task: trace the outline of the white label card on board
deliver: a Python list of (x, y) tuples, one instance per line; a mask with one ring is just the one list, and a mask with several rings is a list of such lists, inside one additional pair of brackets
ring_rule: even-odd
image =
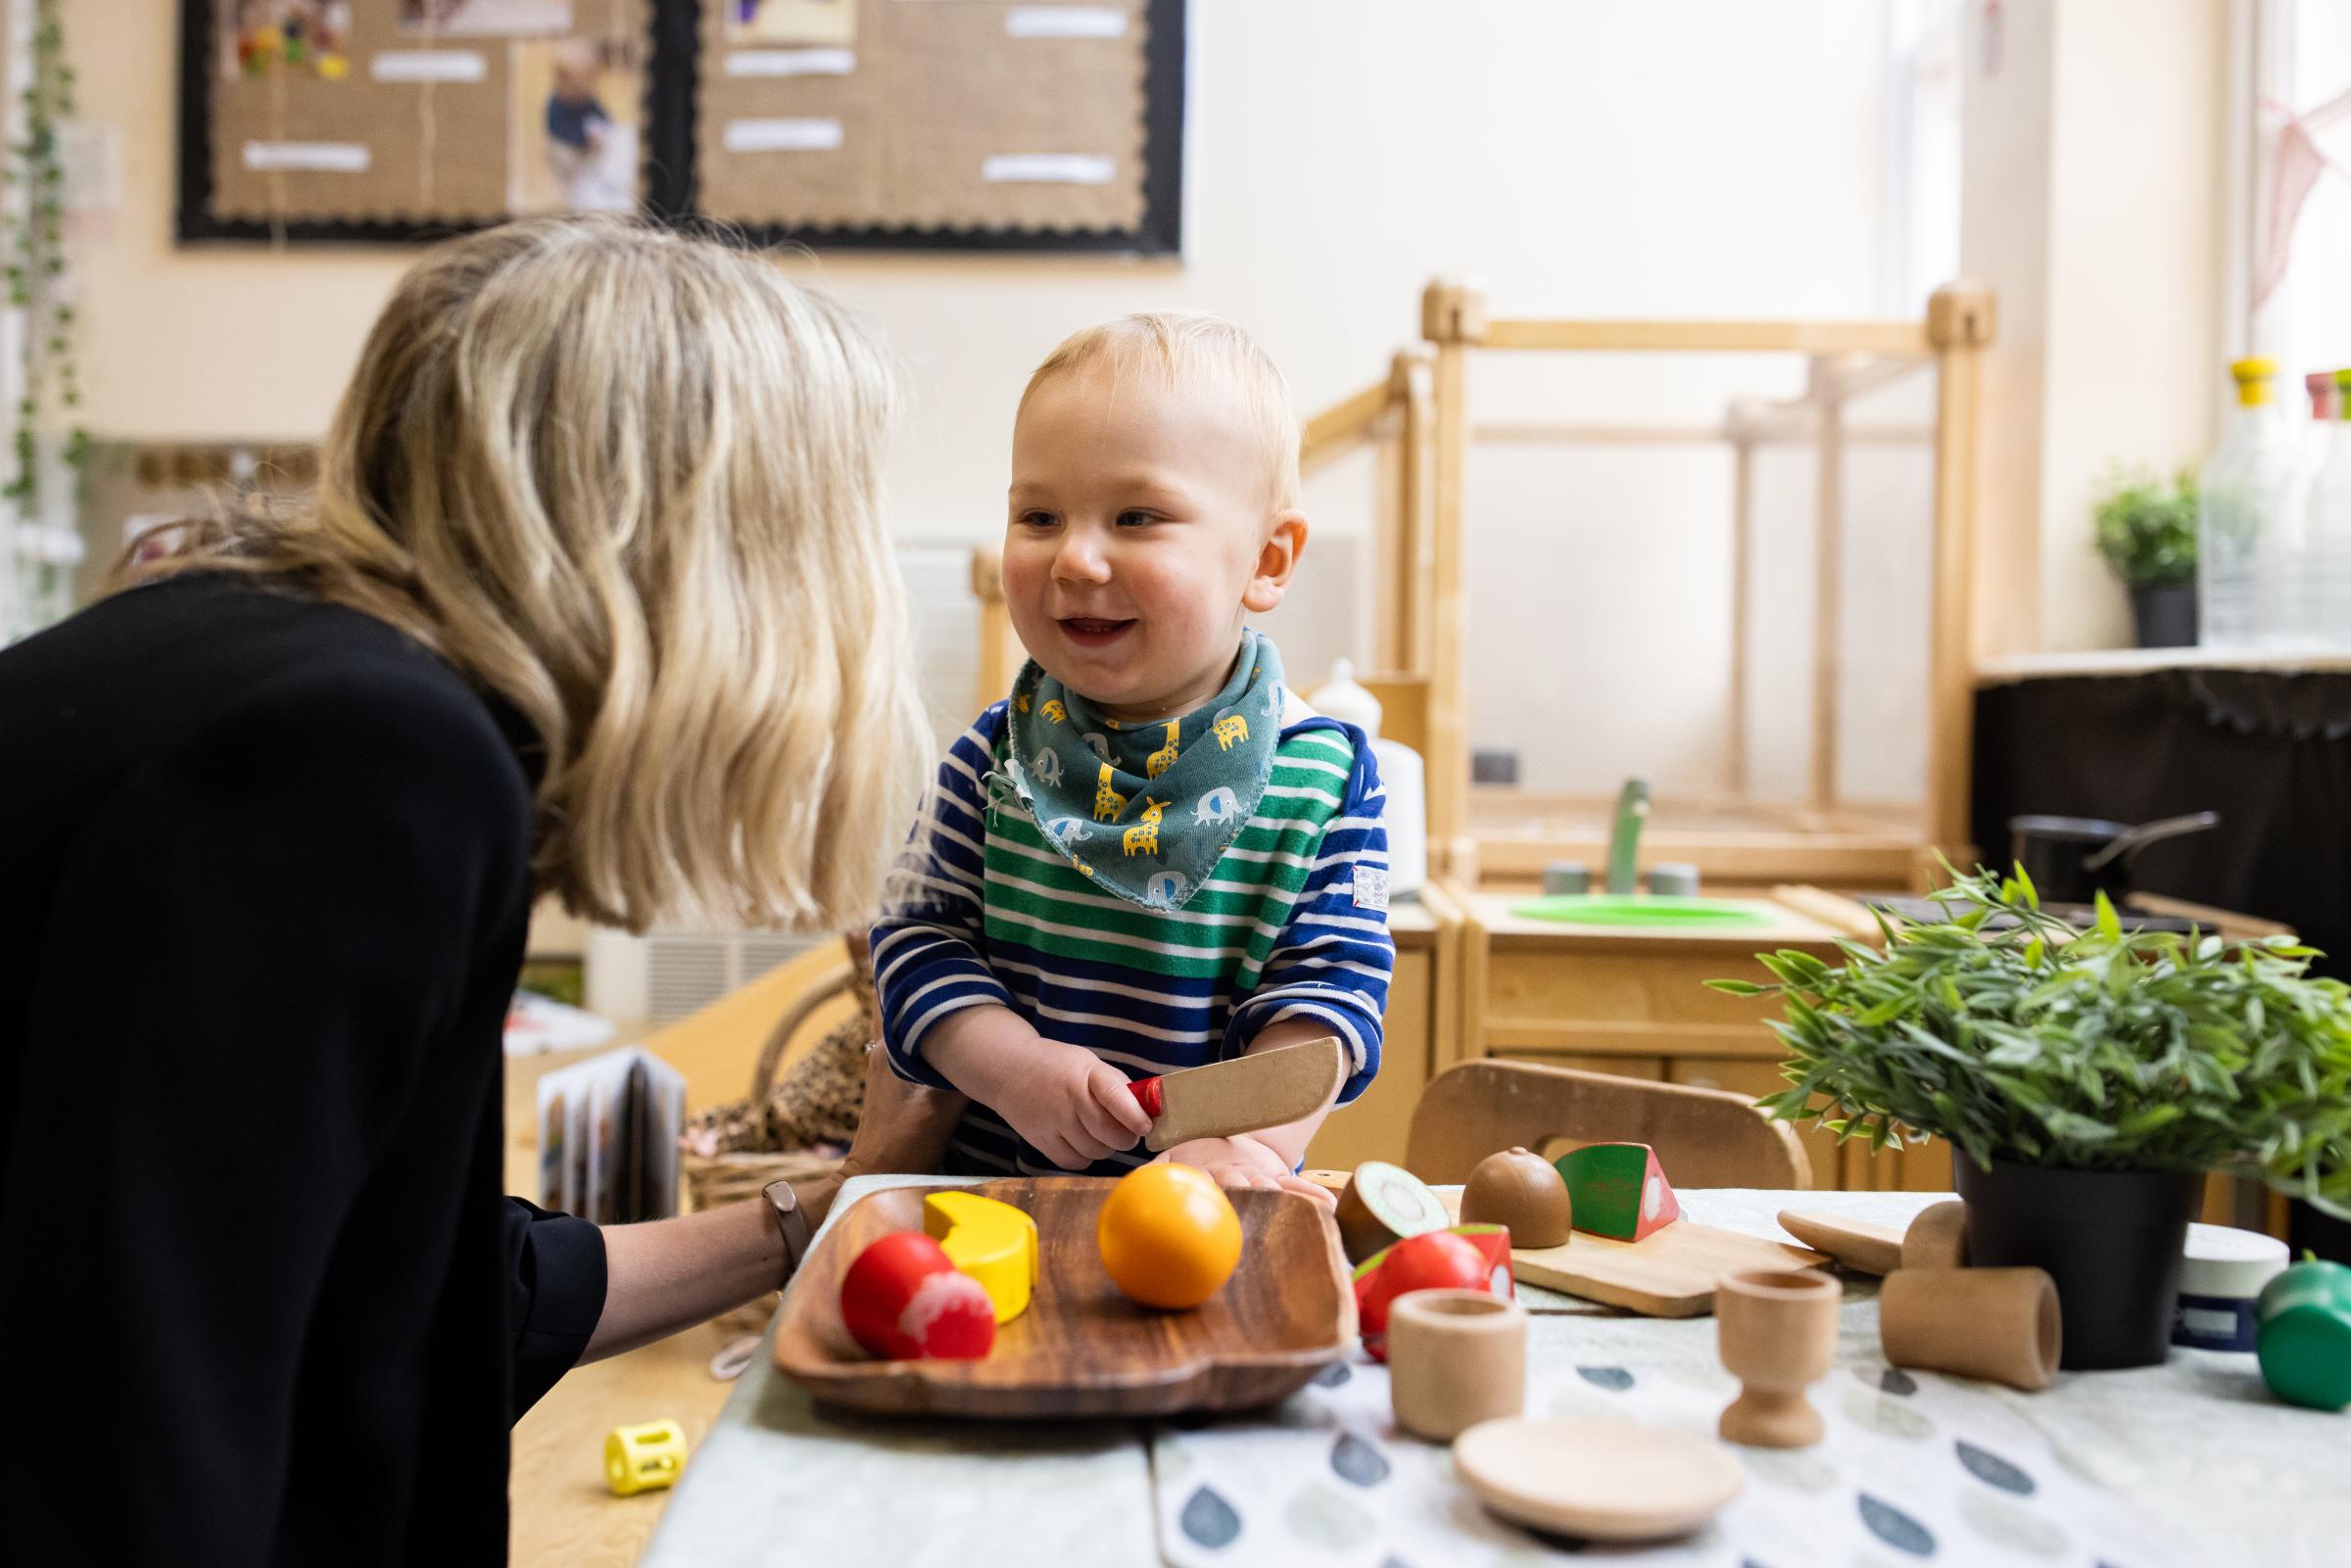
[(378, 81), (397, 82), (480, 82), (487, 76), (486, 58), (479, 51), (390, 50), (373, 54), (369, 68), (371, 76)]
[(785, 77), (802, 75), (845, 75), (854, 71), (855, 58), (852, 50), (833, 48), (736, 50), (726, 55), (725, 73), (735, 77)]
[(1113, 39), (1125, 36), (1129, 24), (1126, 13), (1109, 7), (1069, 5), (1039, 6), (1014, 6), (1006, 16), (1007, 35), (1014, 38), (1055, 38)]
[(1066, 154), (1018, 154), (989, 157), (983, 164), (983, 177), (988, 182), (1107, 184), (1115, 177), (1116, 160), (1104, 156)]
[(243, 149), (243, 166), (252, 171), (286, 171), (363, 172), (370, 166), (371, 153), (365, 144), (310, 142), (247, 142)]
[(735, 153), (836, 150), (842, 145), (843, 133), (840, 120), (827, 119), (739, 119), (728, 122), (722, 137), (725, 150)]

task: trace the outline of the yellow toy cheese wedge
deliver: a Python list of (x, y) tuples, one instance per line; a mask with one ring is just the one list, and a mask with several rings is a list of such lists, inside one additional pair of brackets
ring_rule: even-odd
[(999, 1326), (1014, 1319), (1029, 1307), (1037, 1269), (1037, 1231), (1032, 1217), (1013, 1206), (965, 1192), (947, 1191), (927, 1195), (924, 1208), (926, 1231), (939, 1246), (957, 1269), (978, 1281), (989, 1296)]

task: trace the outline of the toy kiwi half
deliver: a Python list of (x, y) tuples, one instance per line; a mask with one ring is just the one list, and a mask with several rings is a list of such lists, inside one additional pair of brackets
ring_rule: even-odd
[(1449, 1226), (1454, 1221), (1436, 1193), (1409, 1171), (1385, 1162), (1371, 1161), (1358, 1165), (1338, 1201), (1335, 1217), (1346, 1257), (1356, 1264), (1403, 1239)]
[(1489, 1155), (1475, 1167), (1463, 1191), (1461, 1210), (1463, 1223), (1493, 1223), (1507, 1227), (1516, 1247), (1547, 1248), (1567, 1243), (1572, 1229), (1572, 1204), (1566, 1184), (1554, 1164), (1521, 1146)]

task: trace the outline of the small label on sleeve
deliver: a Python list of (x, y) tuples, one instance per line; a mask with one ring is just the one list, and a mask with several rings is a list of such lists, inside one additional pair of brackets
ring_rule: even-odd
[(1359, 866), (1354, 873), (1353, 903), (1356, 908), (1385, 911), (1389, 906), (1389, 874), (1386, 869)]

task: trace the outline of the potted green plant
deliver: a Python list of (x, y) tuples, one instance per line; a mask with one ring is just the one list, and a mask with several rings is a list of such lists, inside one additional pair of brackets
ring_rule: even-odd
[(1957, 875), (1938, 897), (1946, 918), (1922, 924), (1880, 916), (1885, 947), (1841, 940), (1842, 965), (1791, 950), (1757, 956), (1776, 982), (1710, 981), (1732, 995), (1777, 995), (1785, 1015), (1770, 1024), (1789, 1048), (1788, 1089), (1757, 1103), (1785, 1120), (1821, 1119), (1842, 1138), (1866, 1137), (1874, 1148), (1938, 1135), (1952, 1144), (1955, 1183), (1968, 1204), (1967, 1244), (1973, 1263), (2044, 1267), (2059, 1285), (2066, 1368), (2147, 1365), (2165, 1357), (2186, 1226), (2208, 1170), (2254, 1174), (2335, 1214), (2351, 1213), (2351, 1006), (2343, 983), (2306, 974), (2315, 951), (2283, 938), (2254, 943), (2127, 929), (2101, 894), (2093, 928), (2080, 932), (2043, 910), (2022, 870), (2013, 879)]
[(2196, 571), (2198, 525), (2196, 475), (2186, 469), (2167, 484), (2146, 471), (2118, 470), (2109, 478), (2094, 509), (2095, 546), (2130, 592), (2139, 647), (2193, 645), (2197, 639)]

